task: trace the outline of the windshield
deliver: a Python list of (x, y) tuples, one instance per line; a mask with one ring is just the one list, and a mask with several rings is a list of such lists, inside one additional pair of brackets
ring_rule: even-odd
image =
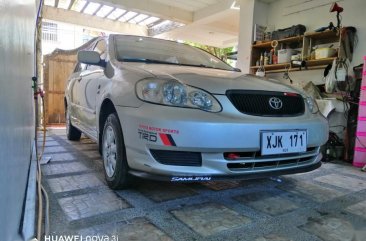
[(117, 36), (115, 39), (117, 60), (125, 62), (140, 62), (153, 63), (168, 64), (188, 66), (202, 67), (220, 69), (232, 71), (234, 70), (233, 68), (218, 58), (202, 50), (185, 44), (165, 40), (136, 36)]

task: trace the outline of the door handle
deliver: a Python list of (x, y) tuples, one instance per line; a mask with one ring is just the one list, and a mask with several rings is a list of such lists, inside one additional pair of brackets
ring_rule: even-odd
[(101, 85), (98, 85), (97, 90), (98, 88), (97, 94), (100, 94), (100, 91)]

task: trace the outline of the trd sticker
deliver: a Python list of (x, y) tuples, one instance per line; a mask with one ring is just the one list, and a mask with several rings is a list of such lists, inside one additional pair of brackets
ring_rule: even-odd
[(138, 129), (139, 138), (142, 139), (146, 140), (150, 142), (157, 142), (157, 133), (153, 132), (146, 131), (144, 130)]
[(179, 130), (170, 129), (166, 128), (155, 127), (141, 124), (139, 124), (138, 135), (139, 133), (139, 138), (147, 141), (156, 143), (160, 137), (160, 139), (162, 144), (166, 146), (176, 146), (176, 144), (172, 136), (172, 134), (179, 134)]
[(194, 181), (210, 181), (211, 179), (211, 177), (172, 177), (171, 180), (171, 182), (177, 182)]
[(179, 130), (167, 128), (163, 128), (157, 127), (141, 124), (139, 125), (139, 129), (140, 129), (148, 131), (157, 132), (167, 134), (179, 134)]
[(176, 146), (176, 144), (174, 140), (170, 134), (167, 134), (159, 133), (160, 138), (165, 146)]

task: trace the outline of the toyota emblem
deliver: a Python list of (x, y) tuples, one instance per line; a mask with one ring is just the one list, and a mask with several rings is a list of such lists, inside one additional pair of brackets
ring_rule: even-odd
[(278, 110), (282, 108), (283, 104), (282, 100), (276, 97), (272, 97), (269, 99), (269, 103), (270, 107), (276, 110)]

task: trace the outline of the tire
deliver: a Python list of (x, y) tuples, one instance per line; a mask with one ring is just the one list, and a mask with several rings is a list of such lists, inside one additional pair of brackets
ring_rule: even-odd
[(67, 139), (72, 141), (76, 141), (80, 140), (81, 136), (82, 133), (71, 124), (71, 121), (69, 107), (67, 107), (66, 110), (66, 129)]
[(113, 113), (108, 116), (104, 125), (102, 136), (102, 149), (103, 163), (105, 176), (108, 186), (112, 189), (121, 189), (126, 188), (130, 185), (131, 181), (131, 177), (128, 173), (129, 169), (127, 162), (125, 147), (123, 138), (122, 129), (118, 118), (116, 113)]

